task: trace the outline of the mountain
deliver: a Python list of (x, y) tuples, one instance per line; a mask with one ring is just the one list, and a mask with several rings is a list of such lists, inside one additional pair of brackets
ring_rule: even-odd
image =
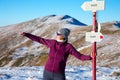
[(114, 24), (114, 26), (119, 27), (120, 29), (120, 21), (116, 21)]
[[(11, 66), (41, 66), (45, 65), (45, 63), (48, 57), (48, 53), (49, 49), (47, 47), (36, 42), (34, 42), (25, 37), (20, 36), (20, 33), (23, 32), (27, 32), (35, 35), (40, 36), (44, 38), (50, 38), (55, 39), (56, 33), (57, 30), (64, 27), (71, 29), (71, 33), (69, 38), (69, 42), (79, 51), (84, 54), (88, 54), (88, 55), (92, 52), (91, 47), (92, 47), (91, 43), (85, 41), (85, 34), (86, 32), (90, 32), (92, 30), (92, 26), (87, 26), (84, 23), (80, 22), (74, 18), (73, 18), (68, 15), (59, 16), (55, 15), (50, 15), (44, 17), (21, 23), (7, 26), (3, 27), (0, 28), (0, 52), (0, 66), (8, 67)], [(117, 67), (120, 67), (119, 60), (120, 62), (120, 57), (119, 59), (120, 53), (119, 47), (120, 45), (120, 40), (119, 42), (120, 36), (120, 30), (118, 27), (114, 26), (115, 22), (107, 22), (105, 23), (101, 23), (102, 28), (101, 31), (104, 35), (104, 40), (98, 43), (97, 44), (97, 66)], [(67, 60), (67, 65), (73, 65), (77, 66), (84, 65), (91, 65), (91, 61), (85, 61), (83, 62), (70, 55), (68, 61)]]
[(42, 18), (42, 21), (46, 23), (59, 23), (60, 22), (70, 24), (81, 26), (87, 26), (87, 25), (81, 22), (80, 22), (76, 19), (68, 15), (59, 16), (53, 15), (48, 15), (50, 16), (46, 16)]

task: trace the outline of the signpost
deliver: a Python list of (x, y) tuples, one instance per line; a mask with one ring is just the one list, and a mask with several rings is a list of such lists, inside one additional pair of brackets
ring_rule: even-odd
[(94, 42), (100, 42), (103, 38), (103, 37), (102, 33), (98, 32), (87, 32), (85, 37), (86, 41), (93, 43)]
[(88, 11), (93, 11), (94, 12), (98, 10), (104, 10), (104, 1), (93, 1), (91, 2), (84, 2), (82, 6), (81, 6), (83, 10)]
[(93, 43), (92, 48), (92, 59), (93, 57), (92, 62), (92, 71), (93, 69), (92, 74), (92, 80), (96, 80), (96, 56), (97, 52), (96, 47), (96, 42), (98, 42), (102, 40), (103, 38), (102, 32), (101, 34), (100, 31), (100, 26), (98, 30), (97, 29), (97, 22), (96, 15), (98, 10), (104, 10), (104, 1), (102, 0), (96, 1), (98, 0), (93, 0), (90, 2), (84, 2), (82, 6), (80, 6), (84, 9), (82, 10), (88, 11), (92, 11), (93, 13), (93, 31), (91, 32), (87, 32), (86, 35), (86, 41), (92, 42)]

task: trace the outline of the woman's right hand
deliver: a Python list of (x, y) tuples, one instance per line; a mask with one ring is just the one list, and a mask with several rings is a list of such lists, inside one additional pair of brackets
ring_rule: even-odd
[(21, 32), (23, 33), (20, 33), (20, 35), (25, 36), (25, 32)]

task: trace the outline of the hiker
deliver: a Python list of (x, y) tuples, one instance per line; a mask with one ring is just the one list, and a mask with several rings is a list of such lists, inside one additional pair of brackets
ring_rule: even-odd
[(65, 72), (66, 62), (69, 55), (70, 54), (74, 56), (80, 60), (84, 61), (85, 60), (91, 60), (92, 58), (92, 57), (88, 55), (84, 55), (78, 52), (72, 45), (73, 44), (68, 43), (68, 37), (71, 31), (69, 30), (71, 29), (66, 28), (62, 28), (56, 32), (57, 36), (56, 34), (56, 39), (47, 39), (36, 36), (29, 33), (23, 32), (21, 35), (25, 36), (29, 38), (33, 41), (36, 41), (44, 45), (45, 45), (50, 48), (49, 55), (48, 53), (49, 57), (46, 63), (43, 75), (43, 80), (66, 80), (65, 76)]

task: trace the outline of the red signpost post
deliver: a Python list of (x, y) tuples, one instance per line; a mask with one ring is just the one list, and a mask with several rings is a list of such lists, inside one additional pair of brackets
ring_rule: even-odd
[[(93, 42), (92, 49), (92, 59), (93, 57), (92, 62), (92, 71), (93, 69), (92, 74), (92, 80), (96, 80), (96, 56), (97, 52), (96, 47), (96, 42)], [(97, 21), (96, 16), (96, 12), (93, 12), (93, 31), (96, 32), (97, 28)]]
[(102, 34), (98, 35), (100, 32), (98, 32), (97, 28), (98, 30), (98, 25), (96, 17), (97, 13), (97, 10), (104, 10), (104, 1), (100, 0), (102, 1), (93, 0), (89, 2), (84, 2), (82, 6), (81, 6), (83, 10), (88, 11), (92, 11), (93, 13), (93, 31), (88, 33), (86, 33), (86, 41), (92, 42), (92, 59), (93, 57), (92, 62), (92, 80), (96, 80), (96, 57), (97, 53), (96, 44), (97, 40), (98, 42), (102, 40), (103, 36)]

